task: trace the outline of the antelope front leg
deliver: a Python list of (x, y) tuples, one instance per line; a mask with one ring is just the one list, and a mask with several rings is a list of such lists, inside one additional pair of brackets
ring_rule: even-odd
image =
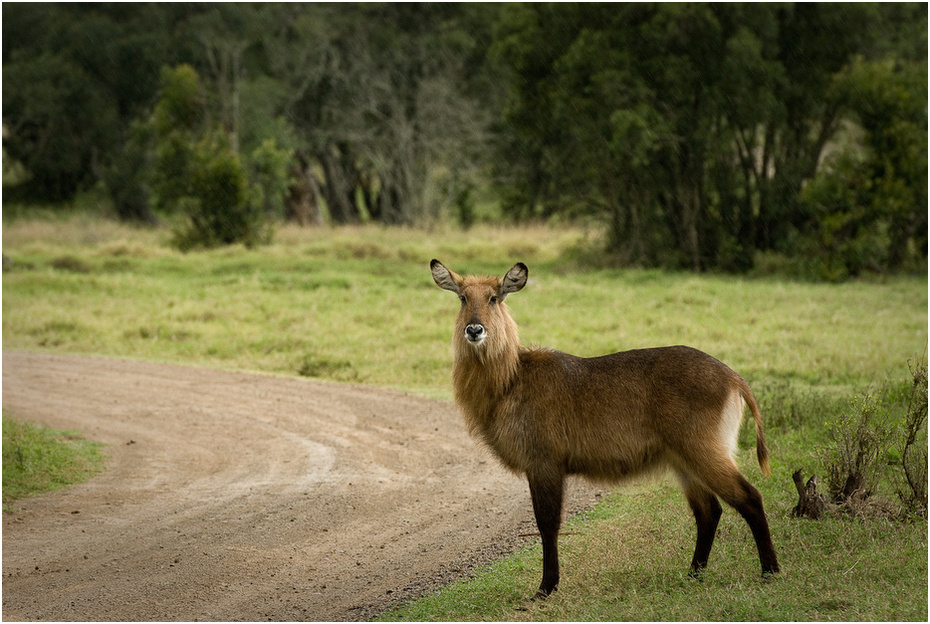
[(543, 574), (541, 583), (534, 598), (544, 598), (557, 588), (560, 577), (558, 555), (558, 537), (561, 521), (562, 503), (564, 487), (564, 476), (560, 474), (556, 475), (549, 475), (529, 474), (528, 479), (535, 517), (542, 541), (543, 551)]

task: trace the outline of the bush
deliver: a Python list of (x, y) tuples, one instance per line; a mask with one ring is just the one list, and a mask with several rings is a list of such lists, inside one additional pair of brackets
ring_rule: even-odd
[[(855, 398), (842, 410), (837, 418), (827, 423), (827, 443), (819, 449), (822, 461), (828, 498), (841, 510), (857, 515), (898, 515), (911, 513), (926, 516), (928, 502), (927, 407), (927, 361), (923, 359), (911, 367), (911, 380), (901, 385), (890, 385), (881, 392), (865, 394)], [(886, 497), (876, 496), (880, 489), (895, 485), (902, 506), (897, 507)]]
[(153, 187), (156, 205), (162, 212), (175, 213), (186, 198), (192, 196), (192, 169), (195, 165), (197, 140), (205, 133), (205, 100), (198, 73), (188, 65), (181, 65), (175, 68), (165, 68), (162, 73), (162, 89), (151, 119), (155, 139), (154, 156)]
[(928, 392), (927, 362), (924, 360), (911, 367), (913, 381), (909, 394), (907, 411), (904, 424), (903, 446), (901, 456), (905, 487), (899, 487), (898, 493), (905, 508), (926, 515), (928, 502), (928, 438), (927, 434)]
[(870, 498), (884, 474), (887, 457), (894, 431), (888, 420), (886, 410), (881, 401), (871, 393), (853, 400), (849, 408), (834, 422), (828, 423), (829, 443), (824, 450), (827, 490), (832, 501), (840, 504)]
[(873, 207), (872, 187), (869, 181), (872, 174), (869, 164), (850, 154), (844, 153), (830, 160), (828, 167), (806, 185), (801, 194), (801, 204), (808, 220), (801, 236), (793, 241), (793, 256), (804, 259), (808, 273), (813, 277), (830, 281), (838, 281), (857, 276), (866, 270), (880, 270), (887, 265), (888, 247), (887, 225), (881, 218), (881, 213)]
[(277, 141), (273, 139), (267, 139), (251, 153), (250, 166), (252, 183), (251, 190), (251, 197), (253, 205), (267, 217), (271, 218), (284, 219), (286, 210), (285, 201), (288, 193), (290, 181), (289, 167), (292, 159), (289, 151), (278, 146)]
[(129, 137), (123, 147), (119, 158), (103, 171), (103, 181), (116, 211), (120, 218), (132, 221), (138, 221), (154, 225), (158, 222), (151, 210), (152, 163), (150, 151), (154, 142), (153, 124), (136, 121), (131, 125)]
[(263, 211), (250, 202), (248, 180), (239, 156), (221, 141), (207, 139), (198, 147), (190, 175), (191, 180), (190, 193), (180, 204), (188, 219), (186, 226), (176, 233), (175, 243), (182, 251), (197, 247), (211, 247), (236, 243), (242, 243), (249, 247), (266, 242), (270, 239), (270, 232)]
[[(185, 224), (175, 233), (174, 244), (182, 250), (239, 243), (250, 247), (268, 241), (271, 235), (262, 208), (250, 201), (250, 189), (247, 172), (239, 156), (232, 148), (227, 134), (219, 129), (211, 129), (207, 123), (206, 104), (197, 72), (187, 64), (164, 70), (162, 90), (152, 118), (155, 138), (155, 153), (152, 185), (159, 208), (170, 213), (182, 213), (186, 218)], [(273, 195), (277, 187), (267, 192)]]
[(825, 158), (816, 176), (805, 185), (800, 194), (800, 218), (803, 222), (797, 237), (789, 246), (793, 257), (811, 259), (807, 272), (812, 276), (834, 281), (854, 277), (864, 271), (898, 270), (922, 266), (926, 259), (927, 206), (927, 63), (888, 59), (872, 62), (859, 58), (837, 75), (835, 87), (857, 118), (857, 138)]

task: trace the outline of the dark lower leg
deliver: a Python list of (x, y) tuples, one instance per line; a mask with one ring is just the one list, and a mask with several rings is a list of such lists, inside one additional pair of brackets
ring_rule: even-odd
[(695, 549), (690, 569), (690, 575), (695, 576), (707, 566), (708, 561), (722, 509), (716, 497), (708, 491), (697, 487), (693, 487), (686, 490), (686, 495), (695, 517), (697, 532), (697, 537)]
[(564, 480), (562, 475), (547, 477), (529, 476), (529, 483), (536, 521), (542, 539), (543, 555), (543, 575), (537, 596), (542, 597), (548, 596), (557, 587), (560, 577), (558, 555), (558, 536), (561, 520), (562, 503)]
[(743, 500), (733, 505), (749, 525), (756, 543), (759, 555), (762, 571), (764, 575), (777, 573), (780, 569), (777, 559), (763, 505), (762, 497), (758, 490), (751, 485), (744, 478), (740, 477), (742, 490), (745, 494)]

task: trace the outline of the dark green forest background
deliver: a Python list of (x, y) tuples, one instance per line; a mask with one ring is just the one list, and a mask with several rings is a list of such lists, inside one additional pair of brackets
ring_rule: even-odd
[(373, 222), (411, 226), (453, 221), (467, 227), (479, 218), (593, 223), (606, 231), (604, 252), (617, 264), (741, 272), (751, 269), (761, 254), (800, 258), (819, 276), (835, 280), (869, 271), (925, 270), (927, 253), (927, 4), (869, 4), (73, 4), (3, 3), (3, 178), (5, 203), (64, 204), (91, 190), (107, 198), (119, 218), (149, 223), (183, 217), (182, 247), (268, 240), (271, 224), (287, 219), (303, 224)]

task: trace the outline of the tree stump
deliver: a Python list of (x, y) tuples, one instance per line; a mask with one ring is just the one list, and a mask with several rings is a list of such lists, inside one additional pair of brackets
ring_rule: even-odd
[(290, 183), (286, 200), (286, 218), (296, 220), (302, 226), (321, 225), (323, 220), (320, 205), (321, 191), (311, 165), (303, 155), (297, 153), (295, 157), (296, 161), (292, 165), (290, 171)]
[(792, 511), (792, 515), (796, 517), (807, 517), (816, 520), (821, 518), (826, 508), (826, 500), (824, 496), (817, 492), (817, 475), (812, 475), (805, 485), (802, 478), (802, 472), (799, 468), (792, 476), (794, 483), (799, 495), (799, 499), (798, 503)]

